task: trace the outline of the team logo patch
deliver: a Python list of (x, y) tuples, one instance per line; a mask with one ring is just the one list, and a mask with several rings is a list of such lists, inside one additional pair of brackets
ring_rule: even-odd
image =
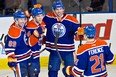
[(55, 23), (52, 27), (52, 31), (54, 36), (56, 37), (56, 35), (59, 31), (60, 34), (59, 37), (61, 37), (66, 33), (66, 29), (64, 25), (61, 23)]

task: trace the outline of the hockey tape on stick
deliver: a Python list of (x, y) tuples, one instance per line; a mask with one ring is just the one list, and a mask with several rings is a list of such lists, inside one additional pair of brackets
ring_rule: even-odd
[(40, 50), (40, 54), (41, 53), (46, 50), (46, 48), (42, 48), (44, 49)]

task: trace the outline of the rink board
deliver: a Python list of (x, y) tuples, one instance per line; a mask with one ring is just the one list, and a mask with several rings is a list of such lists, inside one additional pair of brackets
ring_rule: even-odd
[[(7, 64), (7, 59), (5, 58), (1, 59), (0, 60), (0, 70), (4, 70), (9, 69), (8, 65)], [(41, 67), (47, 67), (48, 65), (48, 56), (42, 56), (40, 59), (40, 63)], [(112, 63), (113, 67), (115, 65), (116, 67), (116, 59), (113, 64)], [(116, 54), (115, 57), (116, 58)]]
[[(107, 41), (109, 45), (110, 42), (111, 44), (111, 49), (112, 51), (115, 55), (116, 57), (116, 46), (115, 48), (116, 44), (116, 36), (115, 38), (116, 30), (116, 25), (115, 27), (116, 23), (116, 13), (86, 13), (82, 14), (82, 25), (88, 25), (93, 24), (97, 29), (97, 38), (99, 38)], [(7, 34), (9, 27), (13, 22), (13, 17), (0, 17), (0, 39), (3, 35), (2, 43), (3, 41), (3, 45), (5, 41), (5, 37)], [(7, 61), (6, 56), (4, 52), (4, 48), (3, 50), (2, 46), (0, 46), (0, 70), (7, 69), (9, 69), (7, 65)], [(48, 53), (44, 52), (45, 53), (41, 55), (41, 66), (43, 67), (47, 67), (48, 63)], [(79, 41), (75, 43), (76, 49), (77, 49), (79, 42)], [(79, 18), (79, 14), (77, 14), (75, 15), (78, 20), (79, 20), (80, 16)], [(115, 61), (113, 65), (116, 65), (116, 61)], [(84, 44), (84, 41), (83, 42)]]

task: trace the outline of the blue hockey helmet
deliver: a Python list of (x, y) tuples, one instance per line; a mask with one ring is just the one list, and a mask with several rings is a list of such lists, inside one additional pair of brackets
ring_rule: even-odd
[(86, 34), (87, 38), (94, 38), (96, 34), (96, 28), (92, 25), (88, 26), (87, 25), (84, 29), (84, 33)]
[(55, 9), (60, 7), (64, 8), (64, 5), (61, 0), (57, 0), (53, 2), (52, 8)]
[(45, 14), (43, 10), (39, 8), (33, 8), (31, 11), (31, 15), (34, 16), (36, 16), (42, 14), (44, 15)]
[(19, 10), (14, 13), (14, 18), (26, 18), (26, 16), (23, 11)]

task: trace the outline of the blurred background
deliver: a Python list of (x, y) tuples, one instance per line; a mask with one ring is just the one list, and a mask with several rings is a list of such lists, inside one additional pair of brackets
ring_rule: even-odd
[[(87, 8), (90, 7), (94, 7), (96, 9), (97, 7), (98, 9), (96, 10), (99, 12), (116, 12), (116, 7), (115, 3), (116, 5), (116, 0), (62, 0), (65, 6), (65, 11), (68, 12), (72, 12), (76, 13), (74, 12), (79, 12), (79, 3), (75, 3), (75, 1), (80, 2), (81, 6), (81, 11), (84, 12), (97, 12), (95, 11), (88, 11)], [(25, 10), (23, 11), (31, 9), (35, 3), (36, 4), (39, 3), (43, 5), (45, 13), (49, 12), (47, 11), (52, 11), (52, 2), (55, 0), (0, 0), (0, 16), (8, 15), (12, 15), (16, 9), (20, 9), (18, 8)], [(98, 1), (96, 4), (95, 1)], [(99, 9), (98, 7), (99, 7), (100, 7)]]

